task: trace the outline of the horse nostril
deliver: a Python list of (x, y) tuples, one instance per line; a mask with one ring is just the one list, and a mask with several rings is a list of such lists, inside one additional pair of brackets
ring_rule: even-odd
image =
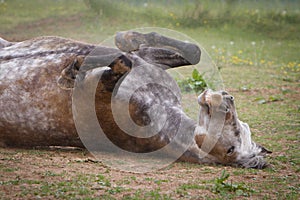
[(231, 110), (227, 107), (225, 109), (226, 114), (227, 113)]

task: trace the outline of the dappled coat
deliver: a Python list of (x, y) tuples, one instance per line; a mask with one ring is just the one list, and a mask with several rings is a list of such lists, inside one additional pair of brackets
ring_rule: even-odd
[[(98, 140), (98, 135), (91, 133), (98, 128), (92, 126), (89, 122), (94, 120), (90, 114), (94, 112), (101, 129), (112, 143), (125, 151), (141, 153), (153, 152), (167, 146), (164, 152), (185, 161), (201, 163), (217, 163), (261, 168), (267, 165), (263, 158), (269, 151), (251, 141), (251, 134), (248, 125), (239, 121), (235, 109), (233, 97), (225, 92), (206, 91), (199, 97), (200, 111), (198, 123), (186, 116), (181, 107), (179, 95), (180, 91), (175, 82), (163, 71), (169, 68), (198, 63), (200, 58), (200, 50), (196, 45), (179, 41), (162, 36), (156, 33), (142, 34), (135, 32), (122, 32), (116, 35), (116, 45), (119, 49), (81, 43), (67, 39), (55, 37), (42, 37), (17, 43), (11, 43), (1, 39), (0, 56), (0, 101), (1, 105), (0, 120), (0, 141), (3, 146), (45, 146), (54, 145), (84, 147), (86, 140), (90, 145), (89, 150), (98, 151), (99, 145), (105, 149), (106, 143)], [(95, 91), (90, 91), (92, 84), (97, 83)], [(87, 101), (84, 97), (91, 95), (94, 99)], [(123, 126), (130, 129), (131, 134), (123, 130)], [(83, 132), (90, 135), (79, 135)]]

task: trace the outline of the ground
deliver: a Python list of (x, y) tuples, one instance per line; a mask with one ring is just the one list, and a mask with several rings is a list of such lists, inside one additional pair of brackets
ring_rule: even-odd
[[(177, 23), (171, 24), (167, 23), (164, 27), (175, 29), (188, 35), (196, 40), (206, 49), (220, 69), (225, 87), (235, 98), (237, 105), (237, 110), (241, 119), (249, 124), (253, 135), (253, 139), (273, 152), (268, 159), (270, 166), (262, 170), (236, 168), (225, 166), (212, 166), (183, 163), (174, 163), (166, 168), (156, 171), (143, 174), (124, 172), (110, 168), (97, 161), (85, 149), (45, 148), (26, 149), (6, 148), (0, 148), (0, 199), (179, 199), (299, 199), (300, 187), (299, 179), (300, 165), (299, 145), (300, 129), (300, 81), (299, 39), (279, 38), (272, 38), (267, 34), (258, 34), (234, 27), (216, 27), (207, 25), (203, 27), (182, 27)], [(30, 7), (38, 6), (32, 13), (27, 9), (26, 4), (19, 5), (18, 1), (3, 1), (0, 5), (0, 36), (9, 40), (18, 41), (41, 35), (57, 35), (92, 43), (98, 43), (118, 31), (144, 26), (156, 26), (161, 22), (151, 21), (119, 21), (114, 18), (109, 20), (100, 14), (92, 15), (88, 7), (83, 7), (82, 1), (60, 1), (54, 4), (50, 1), (41, 1), (35, 0), (28, 3)], [(192, 117), (196, 117), (196, 109), (185, 107), (185, 111)], [(194, 94), (184, 94), (185, 99), (195, 98)], [(176, 21), (176, 16), (170, 12), (170, 17)]]

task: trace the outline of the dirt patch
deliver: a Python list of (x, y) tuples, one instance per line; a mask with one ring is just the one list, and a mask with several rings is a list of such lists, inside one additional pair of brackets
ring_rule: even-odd
[[(274, 173), (270, 169), (264, 170), (239, 169), (230, 167), (198, 165), (185, 163), (175, 163), (164, 169), (148, 173), (140, 174), (119, 171), (111, 169), (100, 162), (95, 161), (91, 155), (85, 150), (64, 150), (60, 149), (44, 150), (36, 149), (32, 150), (10, 149), (2, 149), (0, 151), (0, 192), (3, 199), (28, 199), (41, 198), (45, 199), (62, 198), (105, 198), (128, 199), (132, 198), (161, 199), (165, 198), (172, 199), (201, 199), (223, 197), (244, 197), (260, 198), (267, 195), (272, 198), (276, 197), (277, 188), (269, 188), (267, 191), (261, 192), (262, 188), (265, 184), (270, 185), (277, 183), (274, 177), (286, 177), (291, 183), (290, 187), (296, 187), (299, 176), (294, 173), (288, 166)], [(215, 181), (221, 174), (224, 169), (230, 174), (227, 183), (238, 184), (243, 184), (252, 191), (247, 191), (242, 195), (238, 195), (234, 192), (230, 192), (226, 195), (217, 193), (213, 190)]]

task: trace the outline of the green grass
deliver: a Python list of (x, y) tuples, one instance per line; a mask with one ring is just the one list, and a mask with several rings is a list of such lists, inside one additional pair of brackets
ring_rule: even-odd
[[(184, 4), (180, 1), (170, 4), (166, 1), (149, 1), (147, 5), (140, 1), (123, 1), (116, 6), (106, 1), (80, 1), (62, 0), (53, 2), (49, 0), (33, 0), (29, 1), (5, 0), (0, 5), (0, 36), (7, 39), (17, 41), (42, 35), (56, 35), (94, 43), (99, 43), (117, 31), (148, 26), (159, 26), (176, 30), (186, 34), (197, 41), (209, 54), (220, 70), (226, 89), (235, 96), (237, 109), (240, 119), (250, 124), (253, 139), (274, 152), (269, 159), (271, 167), (260, 171), (251, 169), (225, 168), (230, 175), (225, 181), (221, 176), (224, 166), (202, 166), (186, 163), (177, 163), (161, 171), (145, 174), (122, 173), (109, 169), (98, 163), (71, 161), (73, 156), (87, 156), (81, 152), (75, 152), (62, 158), (71, 160), (60, 164), (50, 160), (56, 156), (65, 155), (67, 152), (54, 152), (42, 150), (0, 150), (0, 196), (7, 199), (18, 198), (105, 199), (160, 199), (197, 198), (220, 199), (224, 198), (233, 199), (248, 196), (255, 199), (299, 199), (300, 151), (299, 147), (300, 119), (300, 74), (299, 1), (248, 1), (241, 3), (237, 1), (211, 1), (207, 0)], [(191, 105), (191, 99), (196, 102), (197, 94), (184, 94), (184, 109), (194, 119), (197, 115), (197, 109)], [(27, 158), (42, 158), (47, 161), (51, 161), (51, 165), (46, 166), (36, 159), (28, 163)], [(192, 75), (185, 67), (179, 70), (186, 78)], [(230, 192), (223, 188), (224, 184), (231, 188), (241, 188)], [(75, 170), (65, 171), (57, 170), (65, 167)], [(32, 169), (30, 177), (23, 173)], [(137, 185), (145, 185), (142, 190)], [(102, 172), (95, 172), (95, 167)], [(12, 189), (14, 193), (6, 193)]]
[(223, 170), (220, 176), (214, 180), (214, 184), (212, 188), (213, 192), (216, 193), (220, 194), (220, 195), (225, 197), (223, 198), (228, 198), (229, 195), (244, 196), (251, 196), (249, 195), (255, 191), (243, 183), (233, 184), (232, 182), (230, 183), (226, 182), (230, 175), (230, 174)]

